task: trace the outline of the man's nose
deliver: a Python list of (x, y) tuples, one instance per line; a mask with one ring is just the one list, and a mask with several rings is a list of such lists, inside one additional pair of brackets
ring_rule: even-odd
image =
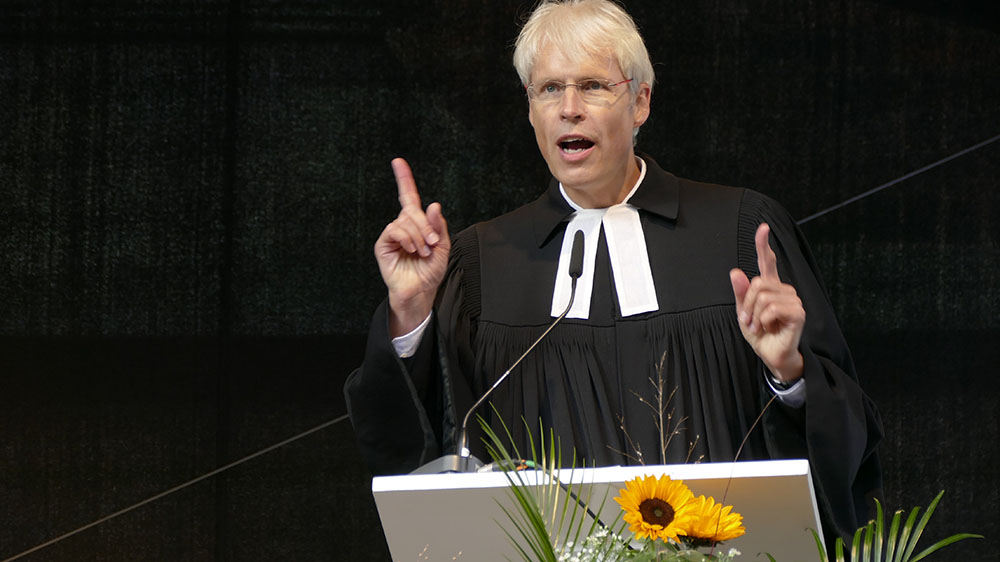
[(579, 91), (576, 85), (570, 84), (565, 87), (560, 100), (560, 113), (562, 118), (567, 119), (578, 119), (583, 117), (585, 104)]

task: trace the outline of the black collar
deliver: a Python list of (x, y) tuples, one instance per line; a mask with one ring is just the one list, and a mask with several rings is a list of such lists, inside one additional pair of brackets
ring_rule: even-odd
[[(679, 206), (679, 181), (677, 177), (661, 169), (652, 158), (640, 152), (639, 156), (646, 164), (646, 175), (628, 204), (671, 221), (676, 220)], [(558, 180), (553, 177), (545, 194), (530, 204), (531, 212), (536, 217), (531, 221), (535, 239), (540, 247), (546, 244), (570, 217), (575, 210), (568, 204), (560, 192)]]

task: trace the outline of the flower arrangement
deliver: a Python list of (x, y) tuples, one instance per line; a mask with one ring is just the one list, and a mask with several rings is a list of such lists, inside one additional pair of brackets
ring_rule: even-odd
[[(555, 440), (550, 438), (548, 451), (543, 441), (540, 459), (532, 446), (530, 466), (537, 470), (531, 471), (513, 469), (525, 465), (512, 460), (521, 457), (515, 449), (512, 455), (492, 429), (480, 420), (487, 439), (487, 450), (498, 466), (512, 469), (505, 472), (520, 511), (503, 509), (517, 532), (508, 533), (525, 562), (608, 562), (629, 560), (639, 562), (729, 562), (740, 554), (736, 549), (716, 553), (719, 542), (741, 536), (745, 533), (741, 515), (732, 511), (733, 506), (724, 506), (711, 497), (696, 496), (681, 480), (673, 480), (668, 475), (639, 477), (628, 482), (614, 499), (622, 509), (621, 517), (609, 523), (602, 523), (591, 508), (600, 514), (608, 503), (609, 489), (602, 498), (593, 497), (594, 488), (574, 483), (573, 468), (563, 470)], [(706, 554), (698, 550), (711, 549)], [(625, 538), (631, 531), (632, 539)]]
[[(682, 481), (648, 475), (628, 481), (614, 501), (622, 508), (622, 517), (605, 525), (597, 516), (608, 503), (609, 491), (601, 498), (594, 497), (594, 488), (573, 482), (573, 468), (564, 470), (555, 440), (550, 435), (548, 449), (542, 442), (540, 458), (531, 442), (531, 461), (525, 463), (512, 460), (521, 457), (515, 448), (511, 453), (492, 429), (480, 419), (486, 438), (487, 450), (498, 466), (504, 469), (519, 510), (509, 510), (501, 505), (516, 532), (506, 531), (524, 562), (731, 562), (741, 554), (736, 548), (723, 551), (719, 544), (746, 534), (741, 515), (712, 497), (696, 496)], [(877, 519), (858, 529), (847, 552), (843, 539), (837, 539), (833, 558), (829, 556), (817, 533), (813, 531), (820, 562), (918, 562), (947, 545), (968, 538), (983, 538), (979, 535), (964, 533), (949, 536), (916, 553), (915, 547), (944, 491), (941, 491), (918, 521), (919, 508), (914, 508), (903, 524), (901, 511), (895, 512), (887, 534), (881, 504), (878, 504)]]

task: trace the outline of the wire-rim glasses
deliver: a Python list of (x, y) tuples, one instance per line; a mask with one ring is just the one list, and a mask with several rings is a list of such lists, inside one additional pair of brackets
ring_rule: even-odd
[(633, 82), (631, 78), (616, 82), (608, 80), (595, 78), (588, 78), (575, 83), (565, 83), (553, 80), (528, 84), (525, 88), (528, 98), (533, 101), (541, 103), (549, 103), (561, 100), (567, 88), (575, 87), (581, 99), (587, 104), (610, 102), (614, 101), (620, 94), (617, 90), (620, 86)]

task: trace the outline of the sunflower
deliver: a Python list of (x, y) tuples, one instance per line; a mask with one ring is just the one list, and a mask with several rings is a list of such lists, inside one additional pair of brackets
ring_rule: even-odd
[(693, 546), (706, 546), (741, 536), (745, 533), (745, 529), (742, 525), (742, 515), (730, 512), (733, 507), (716, 503), (713, 497), (706, 497), (702, 495), (692, 500), (690, 504), (696, 516), (695, 521), (689, 525), (686, 541)]
[(623, 518), (637, 539), (650, 538), (666, 541), (669, 539), (678, 540), (678, 535), (686, 535), (689, 524), (694, 521), (695, 515), (690, 503), (694, 497), (690, 489), (679, 480), (672, 480), (667, 474), (658, 478), (647, 475), (626, 482), (626, 488), (620, 490), (620, 496), (615, 498), (625, 512)]

